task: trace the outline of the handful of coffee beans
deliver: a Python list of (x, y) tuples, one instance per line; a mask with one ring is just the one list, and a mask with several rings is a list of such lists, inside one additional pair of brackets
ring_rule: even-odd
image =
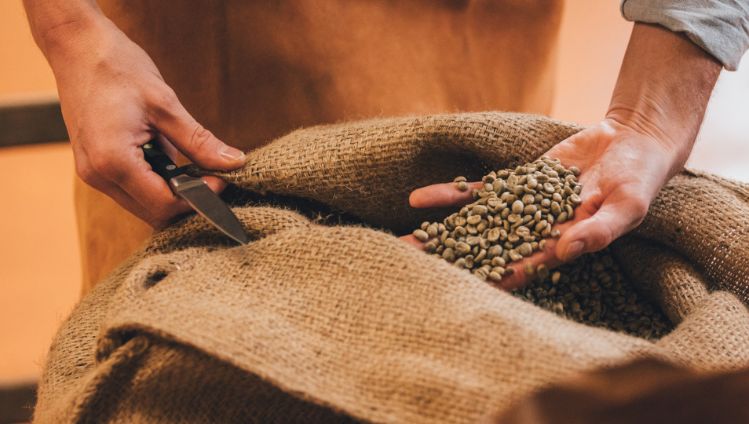
[[(512, 170), (493, 171), (482, 178), (483, 186), (473, 192), (474, 201), (444, 219), (443, 223), (425, 222), (412, 234), (419, 240), (425, 243), (425, 250), (441, 257), (459, 267), (467, 269), (480, 278), (498, 281), (513, 270), (506, 267), (512, 262), (521, 260), (544, 248), (546, 238), (559, 236), (559, 231), (551, 227), (556, 223), (562, 223), (574, 217), (574, 209), (582, 202), (579, 196), (582, 187), (576, 180), (580, 171), (576, 167), (566, 168), (556, 159), (543, 157), (534, 162), (519, 166)], [(454, 182), (460, 190), (468, 188), (464, 177), (457, 177)]]
[[(582, 187), (577, 180), (580, 170), (575, 167), (566, 168), (556, 159), (542, 157), (536, 161), (510, 169), (491, 172), (482, 178), (483, 186), (472, 192), (474, 201), (440, 222), (425, 222), (412, 234), (423, 243), (427, 252), (444, 259), (482, 279), (497, 282), (514, 271), (506, 265), (529, 256), (545, 247), (546, 239), (559, 236), (559, 231), (551, 227), (556, 223), (562, 223), (574, 218), (575, 208), (581, 203), (580, 194)], [(649, 339), (659, 338), (671, 329), (668, 319), (628, 284), (610, 254), (606, 251), (584, 256), (552, 273), (544, 264), (537, 267), (527, 265), (524, 269), (525, 274), (534, 280), (525, 287), (515, 291), (514, 295), (564, 317), (590, 325), (603, 327)], [(454, 182), (459, 190), (466, 191), (469, 187), (465, 177), (457, 177)]]

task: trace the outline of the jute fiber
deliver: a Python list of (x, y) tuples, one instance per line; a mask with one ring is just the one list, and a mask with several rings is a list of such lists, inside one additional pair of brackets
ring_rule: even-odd
[(541, 117), (498, 112), (377, 120), (301, 129), (249, 154), (246, 167), (223, 176), (240, 188), (229, 191), (236, 212), (254, 239), (248, 246), (233, 246), (200, 217), (188, 218), (155, 235), (146, 246), (83, 299), (62, 327), (52, 345), (41, 384), (35, 418), (39, 422), (329, 422), (354, 420), (403, 423), (467, 423), (493, 414), (539, 388), (582, 371), (649, 356), (669, 361), (696, 371), (729, 370), (749, 365), (749, 314), (745, 306), (749, 276), (749, 187), (715, 177), (686, 172), (671, 180), (661, 192), (643, 226), (613, 246), (614, 256), (633, 286), (651, 297), (676, 326), (669, 334), (654, 342), (560, 318), (401, 242), (392, 234), (411, 230), (422, 220), (439, 218), (447, 211), (425, 212), (408, 208), (407, 195), (414, 187), (451, 180), (456, 174), (478, 179), (484, 172), (532, 160), (580, 128)]

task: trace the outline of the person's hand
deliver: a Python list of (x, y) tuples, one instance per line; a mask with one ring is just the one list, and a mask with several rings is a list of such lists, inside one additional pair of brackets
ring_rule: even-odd
[[(500, 284), (505, 289), (516, 289), (528, 280), (523, 270), (528, 262), (536, 266), (543, 263), (550, 268), (571, 260), (584, 253), (596, 251), (604, 248), (614, 240), (637, 226), (645, 217), (649, 205), (659, 190), (671, 175), (671, 170), (680, 168), (683, 152), (677, 151), (653, 137), (608, 118), (598, 125), (580, 132), (565, 140), (548, 151), (543, 155), (559, 159), (565, 167), (577, 166), (581, 171), (579, 180), (583, 187), (581, 194), (582, 203), (575, 211), (574, 219), (554, 226), (562, 232), (559, 239), (548, 238), (544, 249), (527, 258), (509, 265), (514, 272), (502, 280)], [(452, 182), (424, 187), (412, 192), (409, 199), (411, 207), (423, 208), (453, 206), (457, 208), (472, 201), (470, 191), (460, 192)], [(405, 236), (404, 240), (417, 246), (421, 244), (412, 236)], [(472, 188), (478, 188), (481, 183), (471, 183)]]
[[(231, 170), (244, 164), (244, 153), (221, 142), (194, 119), (184, 108), (173, 91), (165, 82), (149, 56), (103, 16), (93, 23), (69, 36), (69, 43), (48, 48), (47, 55), (56, 75), (63, 114), (73, 148), (77, 173), (86, 183), (107, 194), (128, 210), (155, 227), (162, 226), (176, 215), (189, 210), (188, 204), (174, 196), (163, 179), (151, 170), (140, 147), (156, 136), (166, 153), (174, 159), (181, 153), (202, 167), (217, 170)], [(204, 178), (212, 190), (221, 191), (224, 182), (216, 178)]]
[[(544, 154), (560, 160), (565, 167), (575, 166), (582, 170), (579, 179), (583, 187), (581, 194), (582, 203), (575, 211), (575, 219), (555, 226), (561, 233), (559, 240), (548, 239), (544, 250), (509, 266), (515, 271), (499, 283), (508, 290), (518, 287), (528, 280), (523, 271), (528, 262), (553, 267), (587, 252), (599, 250), (638, 225), (646, 215), (649, 205), (666, 181), (681, 170), (689, 155), (701, 123), (710, 94), (720, 72), (720, 64), (688, 39), (661, 27), (637, 23), (634, 27), (608, 112), (604, 121), (563, 141)], [(452, 183), (419, 188), (410, 194), (411, 207), (458, 206), (472, 201), (470, 192), (459, 192)], [(418, 246), (419, 242), (412, 236), (405, 236), (403, 240)]]

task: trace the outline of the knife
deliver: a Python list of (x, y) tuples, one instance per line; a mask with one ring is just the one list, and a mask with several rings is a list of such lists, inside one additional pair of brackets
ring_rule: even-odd
[(247, 244), (250, 240), (242, 225), (236, 216), (216, 193), (212, 191), (206, 183), (200, 178), (191, 176), (186, 173), (186, 167), (177, 167), (169, 157), (161, 150), (156, 142), (152, 140), (142, 146), (146, 161), (151, 165), (152, 170), (165, 180), (174, 194), (185, 200), (190, 206), (224, 234), (241, 244)]

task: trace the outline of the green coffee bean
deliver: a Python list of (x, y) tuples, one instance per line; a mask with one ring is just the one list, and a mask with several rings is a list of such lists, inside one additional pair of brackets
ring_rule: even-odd
[(470, 245), (464, 242), (457, 242), (455, 246), (455, 251), (460, 255), (465, 255), (469, 253), (471, 249)]
[(513, 214), (520, 214), (523, 212), (524, 208), (524, 204), (521, 200), (517, 200), (512, 203), (512, 208), (511, 210)]
[(416, 239), (422, 242), (426, 242), (429, 238), (429, 236), (427, 232), (421, 229), (417, 229), (412, 233)]
[(525, 256), (530, 256), (533, 252), (532, 248), (530, 243), (526, 242), (524, 242), (518, 247), (517, 251), (520, 255)]

